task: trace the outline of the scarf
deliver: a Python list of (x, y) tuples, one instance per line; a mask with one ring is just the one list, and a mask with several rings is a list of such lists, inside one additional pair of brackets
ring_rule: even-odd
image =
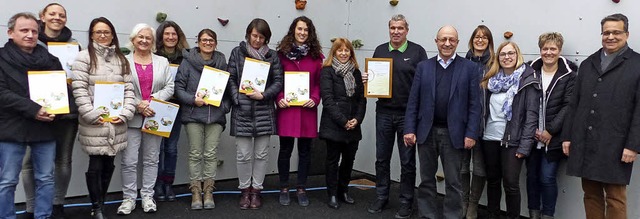
[(168, 53), (163, 49), (159, 49), (156, 53), (156, 55), (162, 56), (168, 59), (169, 63), (174, 64), (180, 64), (181, 60), (183, 59), (183, 55), (181, 50), (176, 48), (177, 49), (173, 52), (175, 53)]
[(110, 62), (112, 57), (116, 56), (115, 55), (115, 45), (108, 46), (104, 46), (94, 41), (93, 43), (93, 47), (94, 47), (96, 51), (96, 55), (102, 56), (105, 60), (106, 62)]
[(307, 55), (309, 50), (309, 46), (306, 44), (304, 44), (300, 46), (297, 46), (294, 42), (293, 45), (290, 52), (289, 52), (285, 54), (287, 58), (293, 61), (300, 60), (302, 57)]
[(216, 56), (216, 52), (214, 51), (210, 60), (204, 60), (200, 54), (200, 48), (198, 47), (193, 47), (195, 48), (189, 50), (188, 53), (185, 54), (184, 59), (185, 60), (197, 70), (199, 74), (201, 73), (205, 65), (208, 66), (216, 68), (220, 68), (223, 66), (217, 66), (216, 63), (217, 58)]
[(488, 90), (494, 93), (506, 92), (507, 96), (506, 100), (502, 107), (502, 111), (506, 116), (507, 121), (511, 121), (512, 115), (512, 105), (514, 97), (517, 93), (519, 85), (520, 78), (527, 66), (523, 64), (518, 68), (511, 74), (506, 75), (501, 68), (498, 73), (489, 79), (488, 84)]
[(55, 37), (50, 37), (45, 34), (45, 23), (41, 21), (38, 21), (40, 32), (39, 30), (38, 40), (42, 42), (46, 45), (49, 42), (68, 42), (70, 41), (72, 36), (72, 31), (71, 33), (70, 29), (65, 26), (61, 31), (59, 36)]
[(263, 62), (266, 58), (266, 55), (269, 51), (270, 50), (267, 44), (265, 44), (261, 47), (259, 49), (255, 49), (245, 42), (243, 42), (249, 56), (255, 59), (262, 60)]
[(343, 77), (343, 79), (345, 86), (346, 93), (348, 97), (352, 97), (355, 92), (355, 79), (353, 75), (353, 73), (355, 69), (355, 65), (350, 61), (346, 63), (341, 63), (338, 59), (338, 58), (334, 56), (332, 62), (332, 66), (336, 73), (337, 74)]
[(23, 51), (10, 39), (4, 46), (5, 53), (2, 54), (3, 58), (8, 61), (10, 61), (9, 64), (17, 68), (21, 71), (40, 70), (62, 70), (62, 66), (57, 58), (49, 53), (43, 46), (37, 45), (30, 54)]

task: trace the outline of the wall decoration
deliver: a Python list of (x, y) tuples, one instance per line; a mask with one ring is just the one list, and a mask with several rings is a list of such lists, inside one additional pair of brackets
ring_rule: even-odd
[(299, 10), (304, 10), (306, 8), (307, 0), (295, 0), (296, 9)]
[(352, 44), (355, 49), (358, 49), (364, 46), (364, 45), (361, 39), (356, 39), (352, 41)]
[(167, 17), (167, 14), (163, 12), (158, 12), (156, 15), (156, 21), (159, 23), (161, 23), (165, 21)]
[(621, 1), (619, 0), (611, 0), (615, 3), (619, 3)]
[(389, 1), (390, 5), (395, 6), (399, 3), (399, 0), (391, 0)]
[(506, 31), (503, 35), (505, 39), (509, 39), (513, 36), (513, 32), (510, 31)]
[(226, 26), (228, 24), (229, 20), (230, 19), (223, 19), (218, 17), (217, 19), (220, 23), (222, 26)]

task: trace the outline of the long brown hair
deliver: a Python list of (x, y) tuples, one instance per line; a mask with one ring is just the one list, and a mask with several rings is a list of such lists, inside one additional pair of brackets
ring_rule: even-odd
[(327, 67), (328, 66), (332, 66), (333, 62), (333, 57), (334, 57), (337, 50), (343, 46), (345, 46), (350, 52), (350, 57), (349, 61), (353, 63), (356, 69), (359, 69), (358, 64), (355, 55), (354, 47), (353, 46), (349, 40), (345, 38), (336, 38), (328, 55), (323, 64), (323, 66)]
[[(499, 57), (498, 55), (495, 55), (493, 59), (493, 60), (490, 61), (491, 65), (489, 69), (483, 78), (481, 82), (481, 87), (486, 89), (488, 84), (488, 80), (492, 77), (496, 75), (502, 67), (500, 66)], [(496, 51), (499, 53), (505, 46), (510, 45), (515, 48), (517, 60), (515, 68), (516, 69), (523, 65), (524, 63), (524, 59), (520, 50), (516, 43), (511, 41), (505, 41), (499, 45)]]
[(93, 31), (94, 26), (99, 23), (104, 23), (109, 26), (111, 32), (113, 37), (111, 44), (115, 46), (115, 53), (120, 62), (121, 66), (121, 71), (124, 74), (129, 74), (130, 72), (129, 62), (121, 51), (120, 49), (119, 42), (115, 28), (111, 22), (107, 18), (103, 17), (99, 17), (92, 20), (89, 27), (88, 36), (89, 40), (88, 47), (88, 52), (90, 57), (90, 61), (89, 72), (94, 72), (97, 67), (97, 58), (95, 52), (95, 48), (93, 45), (93, 41), (92, 37)]
[(317, 59), (321, 57), (322, 51), (317, 35), (316, 29), (312, 21), (307, 16), (301, 16), (295, 19), (294, 19), (290, 26), (287, 34), (283, 38), (280, 43), (277, 47), (278, 52), (283, 53), (281, 54), (286, 54), (290, 52), (293, 46), (295, 39), (295, 30), (298, 22), (300, 21), (304, 22), (307, 26), (308, 30), (308, 37), (306, 43), (309, 47), (309, 54), (313, 59)]
[(178, 43), (176, 45), (176, 51), (180, 51), (184, 49), (188, 49), (190, 48), (185, 35), (184, 33), (178, 24), (173, 21), (163, 21), (158, 27), (156, 31), (156, 42), (155, 40), (157, 52), (158, 51), (164, 51), (164, 45), (163, 40), (164, 30), (169, 27), (173, 27), (177, 34), (178, 39)]

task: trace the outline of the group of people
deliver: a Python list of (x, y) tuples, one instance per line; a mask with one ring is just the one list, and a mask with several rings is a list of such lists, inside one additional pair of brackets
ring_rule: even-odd
[[(15, 218), (14, 193), (21, 171), (27, 199), (27, 215), (36, 218), (64, 218), (63, 205), (71, 174), (71, 155), (76, 137), (89, 157), (86, 181), (91, 203), (91, 218), (105, 218), (103, 206), (115, 167), (115, 155), (121, 154), (123, 203), (118, 207), (117, 214), (129, 214), (135, 209), (139, 180), (143, 212), (157, 212), (156, 201), (175, 201), (172, 185), (175, 177), (179, 133), (183, 124), (188, 138), (189, 188), (192, 192), (191, 209), (213, 209), (218, 147), (227, 122), (225, 115), (231, 111), (230, 134), (235, 137), (240, 209), (259, 209), (262, 205), (261, 191), (266, 173), (270, 135), (279, 135), (278, 169), (280, 182), (279, 204), (291, 205), (291, 190), (300, 206), (310, 205), (306, 190), (313, 138), (319, 138), (327, 144), (326, 164), (327, 206), (337, 209), (342, 203), (355, 204), (348, 187), (366, 110), (365, 85), (369, 78), (368, 73), (360, 70), (353, 45), (347, 38), (336, 38), (325, 59), (313, 21), (305, 16), (295, 18), (275, 50), (268, 47), (272, 35), (269, 24), (261, 18), (253, 19), (246, 28), (245, 39), (231, 51), (228, 59), (216, 49), (218, 42), (216, 31), (204, 28), (197, 34), (197, 46), (190, 48), (183, 31), (175, 22), (165, 21), (156, 29), (147, 24), (136, 24), (129, 37), (130, 55), (122, 54), (115, 28), (107, 18), (99, 17), (90, 21), (88, 42), (72, 65), (72, 81), (68, 84), (70, 114), (54, 115), (29, 98), (28, 70), (63, 70), (60, 60), (46, 50), (50, 42), (76, 42), (66, 25), (67, 13), (62, 5), (52, 2), (41, 11), (39, 19), (29, 13), (16, 13), (8, 22), (9, 41), (0, 50), (0, 138), (0, 197), (0, 218)], [(392, 98), (379, 98), (376, 104), (376, 197), (366, 210), (374, 215), (385, 209), (390, 196), (390, 162), (394, 145), (398, 147), (401, 171), (398, 218), (410, 218), (415, 200), (420, 218), (477, 218), (478, 204), (486, 183), (490, 218), (499, 218), (502, 188), (506, 194), (507, 218), (519, 218), (521, 198), (519, 177), (522, 165), (526, 162), (528, 207), (531, 218), (553, 218), (558, 191), (556, 181), (559, 163), (569, 155), (567, 174), (581, 177), (587, 218), (626, 218), (626, 190), (640, 145), (639, 71), (640, 55), (628, 47), (628, 19), (620, 13), (602, 19), (602, 48), (582, 62), (579, 75), (576, 65), (561, 55), (564, 40), (560, 32), (543, 33), (539, 38), (540, 57), (526, 64), (516, 42), (506, 40), (495, 49), (491, 30), (482, 24), (473, 31), (465, 58), (457, 55), (458, 31), (452, 26), (441, 26), (435, 39), (439, 54), (429, 59), (422, 46), (407, 40), (409, 25), (404, 15), (394, 15), (388, 22), (390, 40), (376, 47), (373, 57), (393, 59)], [(179, 103), (180, 109), (169, 138), (141, 132), (142, 120), (156, 113), (150, 105), (151, 98)], [(228, 83), (220, 106), (209, 105), (196, 91), (205, 66), (230, 72)], [(104, 119), (102, 111), (94, 107), (96, 82), (124, 83), (123, 111), (111, 119)], [(291, 106), (283, 91), (285, 70), (309, 72), (309, 99), (301, 106)], [(264, 91), (255, 87), (248, 93), (239, 92), (246, 57), (270, 64)], [(436, 174), (439, 156), (443, 167), (446, 187), (443, 215), (437, 215)], [(290, 159), (296, 141), (299, 159), (296, 184), (289, 183)], [(420, 183), (416, 193), (416, 152), (420, 165)], [(180, 65), (174, 77), (170, 71), (170, 64)], [(318, 122), (318, 107), (321, 103), (322, 113)]]

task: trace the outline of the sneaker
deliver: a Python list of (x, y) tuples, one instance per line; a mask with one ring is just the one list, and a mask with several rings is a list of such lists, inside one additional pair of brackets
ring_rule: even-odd
[(286, 206), (290, 205), (290, 200), (289, 189), (287, 188), (282, 188), (279, 194), (279, 203), (284, 206)]
[(400, 219), (405, 219), (410, 217), (412, 213), (412, 208), (411, 204), (407, 203), (401, 203), (401, 205), (398, 211), (396, 212), (395, 217), (395, 218)]
[(371, 204), (368, 208), (368, 212), (371, 213), (380, 213), (384, 209), (388, 202), (388, 200), (384, 199), (376, 199), (376, 201)]
[(118, 207), (117, 214), (122, 215), (128, 215), (135, 209), (136, 203), (135, 199), (125, 198), (120, 206)]
[(155, 200), (151, 197), (146, 196), (142, 198), (142, 203), (143, 211), (146, 213), (152, 213), (157, 211), (157, 208)]

